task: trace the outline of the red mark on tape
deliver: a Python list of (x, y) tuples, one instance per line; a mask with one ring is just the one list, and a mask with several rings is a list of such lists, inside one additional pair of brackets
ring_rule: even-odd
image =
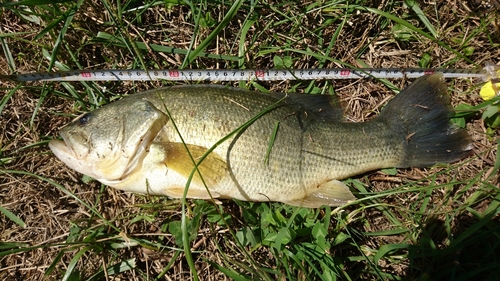
[(351, 71), (347, 69), (344, 69), (340, 71), (340, 75), (343, 76), (348, 76), (351, 72)]
[(431, 69), (426, 69), (425, 71), (424, 69), (424, 74), (432, 74), (436, 71), (435, 70)]
[(256, 70), (255, 73), (256, 77), (265, 77), (265, 71), (260, 70)]
[(178, 77), (180, 76), (179, 71), (175, 70), (171, 70), (170, 72), (169, 70), (169, 76), (172, 77)]
[(89, 72), (81, 72), (81, 76), (84, 77), (86, 77), (87, 78), (92, 76), (93, 75)]

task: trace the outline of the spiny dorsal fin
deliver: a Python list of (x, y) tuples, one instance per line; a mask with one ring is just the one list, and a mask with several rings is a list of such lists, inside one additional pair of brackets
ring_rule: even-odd
[(297, 206), (313, 208), (318, 208), (324, 205), (327, 206), (341, 206), (346, 204), (356, 199), (347, 186), (343, 183), (337, 180), (332, 180), (324, 183), (318, 186), (318, 188), (303, 198), (290, 201), (283, 201), (290, 205)]
[[(208, 150), (207, 148), (200, 146), (189, 144), (184, 145), (183, 143), (165, 142), (159, 143), (165, 148), (166, 154), (165, 163), (169, 169), (171, 169), (187, 179), (190, 175), (195, 167), (191, 158), (188, 153), (187, 148), (195, 162), (198, 162), (201, 158)], [(209, 188), (215, 186), (221, 179), (227, 175), (227, 165), (223, 159), (218, 155), (212, 151), (198, 166), (198, 169), (202, 176), (205, 182)], [(192, 182), (198, 185), (203, 185), (203, 183), (198, 172), (195, 172)]]

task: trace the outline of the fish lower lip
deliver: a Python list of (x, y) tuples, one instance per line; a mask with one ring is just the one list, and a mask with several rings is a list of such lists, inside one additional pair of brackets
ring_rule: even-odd
[(65, 155), (64, 158), (70, 158), (75, 160), (79, 160), (79, 158), (70, 144), (66, 142), (64, 138), (62, 140), (56, 139), (51, 140), (49, 143), (49, 147), (54, 154), (59, 158), (61, 159), (62, 156)]
[(54, 139), (49, 142), (49, 147), (54, 153), (55, 151), (55, 150), (74, 155), (74, 154), (71, 148), (63, 141), (55, 139)]

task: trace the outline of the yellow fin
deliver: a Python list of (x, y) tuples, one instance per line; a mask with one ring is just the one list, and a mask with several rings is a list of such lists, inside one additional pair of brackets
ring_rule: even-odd
[(324, 205), (329, 206), (340, 206), (345, 204), (356, 199), (347, 186), (343, 183), (337, 180), (332, 180), (322, 184), (318, 186), (318, 188), (303, 198), (290, 201), (284, 201), (284, 203), (295, 206), (307, 207), (312, 208), (316, 208), (320, 207)]
[[(208, 149), (204, 147), (195, 145), (178, 143), (169, 142), (161, 143), (166, 152), (166, 157), (164, 161), (168, 168), (176, 172), (187, 179), (190, 175), (195, 167), (186, 149), (186, 146), (196, 163), (198, 162)], [(198, 167), (198, 169), (202, 176), (205, 182), (209, 188), (214, 186), (227, 175), (227, 165), (220, 156), (213, 152), (206, 157)], [(203, 183), (198, 172), (195, 171), (192, 182), (197, 185), (203, 185)]]
[[(202, 189), (193, 187), (190, 187), (186, 196), (186, 198), (197, 199), (204, 199), (206, 200), (220, 197), (220, 194), (216, 192), (211, 191), (209, 195), (209, 192), (203, 187)], [(165, 190), (165, 195), (166, 195), (173, 198), (182, 198), (183, 196), (185, 187), (181, 186), (177, 186), (179, 187), (172, 187)], [(220, 201), (216, 200), (214, 201), (218, 202)]]

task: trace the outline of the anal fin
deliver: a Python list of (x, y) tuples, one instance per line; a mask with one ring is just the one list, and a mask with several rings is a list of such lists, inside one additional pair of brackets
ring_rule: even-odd
[(312, 208), (318, 208), (324, 205), (327, 206), (341, 206), (346, 204), (351, 201), (356, 200), (356, 198), (345, 184), (337, 180), (332, 180), (324, 183), (318, 186), (316, 190), (308, 194), (304, 198), (283, 202), (290, 205), (297, 206)]

